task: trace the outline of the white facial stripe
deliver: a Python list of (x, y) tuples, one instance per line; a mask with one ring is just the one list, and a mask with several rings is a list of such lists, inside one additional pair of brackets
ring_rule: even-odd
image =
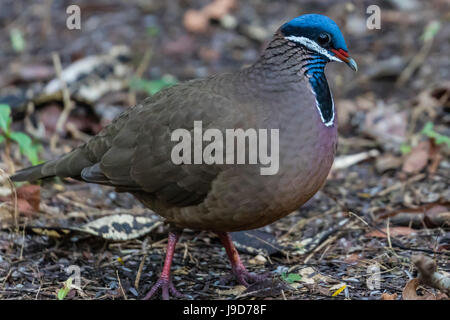
[(309, 49), (325, 56), (330, 60), (338, 62), (343, 62), (343, 61), (336, 57), (332, 55), (325, 49), (318, 45), (317, 43), (310, 39), (305, 37), (289, 36), (284, 38), (285, 39), (302, 44), (303, 45)]

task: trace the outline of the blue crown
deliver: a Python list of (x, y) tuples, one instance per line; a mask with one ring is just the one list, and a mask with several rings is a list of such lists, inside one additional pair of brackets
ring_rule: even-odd
[(329, 33), (332, 38), (331, 46), (336, 50), (342, 49), (348, 51), (344, 38), (337, 24), (331, 19), (326, 16), (318, 14), (307, 14), (297, 17), (286, 23), (281, 27), (281, 32), (286, 36), (303, 36), (311, 39), (315, 39), (320, 33), (325, 32)]

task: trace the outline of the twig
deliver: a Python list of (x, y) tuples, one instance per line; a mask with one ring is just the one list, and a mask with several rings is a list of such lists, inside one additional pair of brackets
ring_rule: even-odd
[(120, 289), (123, 295), (125, 300), (129, 300), (128, 299), (125, 293), (122, 285), (121, 282), (118, 272), (117, 268), (116, 270), (116, 275), (118, 280), (119, 286)]
[(5, 170), (0, 169), (0, 176), (4, 176), (8, 182), (9, 186), (11, 190), (11, 194), (13, 194), (14, 198), (12, 199), (13, 203), (13, 210), (11, 213), (11, 214), (13, 218), (15, 227), (15, 231), (18, 232), (19, 228), (18, 223), (18, 211), (17, 196), (17, 192), (14, 184), (10, 178), (4, 171)]
[(6, 163), (7, 161), (8, 168), (8, 172), (11, 173), (15, 172), (15, 168), (14, 163), (11, 157), (11, 142), (9, 138), (7, 137), (5, 137), (5, 149), (4, 156)]
[(376, 149), (372, 149), (368, 151), (355, 154), (340, 156), (335, 159), (332, 168), (334, 171), (347, 168), (352, 166), (358, 163), (369, 159), (378, 157), (381, 153)]
[(52, 151), (56, 150), (56, 146), (58, 139), (58, 135), (62, 133), (65, 124), (73, 107), (73, 104), (70, 99), (70, 94), (67, 85), (62, 76), (62, 68), (60, 58), (57, 52), (52, 52), (52, 58), (55, 70), (60, 83), (63, 99), (64, 108), (58, 119), (55, 132), (51, 138), (50, 142)]
[(22, 242), (21, 246), (20, 253), (19, 261), (22, 261), (23, 259), (23, 254), (25, 242), (25, 229), (27, 220), (25, 218), (24, 227), (22, 231)]
[(429, 53), (432, 47), (433, 42), (432, 39), (429, 41), (425, 41), (419, 52), (417, 53), (411, 61), (406, 67), (400, 75), (398, 79), (395, 84), (398, 87), (400, 87), (406, 83), (411, 77), (414, 72), (422, 65)]
[(139, 287), (139, 283), (146, 258), (147, 258), (147, 254), (146, 252), (143, 256), (143, 257), (139, 266), (137, 274), (135, 280), (134, 286), (137, 290)]
[[(147, 68), (151, 58), (151, 51), (150, 49), (145, 52), (145, 53), (139, 65), (134, 74), (134, 77), (139, 78), (141, 78)], [(128, 101), (129, 99), (129, 104), (132, 106), (136, 104), (136, 93), (132, 90), (129, 91)]]
[(392, 246), (390, 232), (390, 221), (389, 216), (386, 221), (386, 227), (387, 239), (389, 247), (392, 250), (393, 249)]
[[(322, 248), (325, 244), (329, 243), (328, 239), (333, 239), (336, 237), (330, 238), (333, 234), (334, 234), (341, 230), (350, 220), (351, 219), (345, 218), (337, 223), (337, 225), (334, 225), (330, 228), (317, 234), (310, 242), (305, 245), (304, 253), (303, 251), (302, 254), (304, 254), (312, 252), (312, 254), (313, 254)], [(309, 259), (311, 256), (310, 254)]]
[(31, 100), (27, 105), (24, 119), (25, 129), (30, 135), (37, 139), (42, 140), (44, 139), (45, 135), (45, 128), (41, 121), (39, 122), (35, 128), (30, 118), (30, 117), (33, 113), (35, 110), (35, 106), (34, 104)]
[(411, 183), (420, 181), (421, 180), (427, 176), (424, 174), (419, 174), (417, 175), (412, 177), (406, 181), (404, 182), (398, 182), (391, 186), (379, 192), (372, 197), (378, 196), (382, 197), (390, 193), (395, 190), (399, 189), (406, 186)]

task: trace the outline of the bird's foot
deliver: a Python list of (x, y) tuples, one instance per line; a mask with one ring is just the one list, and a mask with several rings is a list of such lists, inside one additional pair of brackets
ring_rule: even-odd
[(239, 265), (232, 269), (234, 275), (239, 283), (244, 286), (249, 288), (250, 284), (262, 281), (266, 279), (266, 276), (253, 273), (251, 273), (246, 269), (244, 265), (239, 266)]
[(170, 278), (163, 278), (161, 277), (153, 286), (151, 289), (144, 298), (144, 300), (148, 300), (151, 299), (154, 294), (160, 289), (162, 290), (162, 296), (163, 300), (169, 300), (170, 294), (177, 298), (182, 298), (185, 296), (178, 291), (177, 291)]

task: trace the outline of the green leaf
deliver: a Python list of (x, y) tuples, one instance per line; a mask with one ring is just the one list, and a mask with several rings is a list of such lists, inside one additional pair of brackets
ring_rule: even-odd
[(436, 145), (445, 144), (450, 148), (450, 137), (443, 135), (439, 133), (434, 130), (434, 124), (431, 122), (427, 122), (421, 132), (424, 135), (435, 140)]
[(400, 147), (400, 152), (401, 150), (402, 155), (405, 155), (411, 152), (412, 151), (412, 147), (410, 145), (406, 144), (402, 144)]
[(22, 153), (23, 153), (25, 149), (33, 147), (32, 146), (32, 141), (30, 137), (26, 134), (21, 132), (13, 132), (10, 134), (10, 138), (18, 143)]
[(26, 156), (33, 166), (34, 165), (39, 164), (39, 161), (38, 154), (40, 147), (39, 145), (34, 145), (31, 138), (26, 134), (21, 132), (13, 132), (10, 134), (10, 138), (15, 141), (19, 144), (19, 148), (21, 153)]
[(38, 154), (38, 150), (39, 150), (38, 146), (33, 146), (29, 149), (24, 150), (23, 154), (26, 156), (31, 163), (32, 165), (36, 165), (40, 163), (39, 157)]
[(12, 48), (17, 52), (22, 52), (25, 48), (25, 40), (23, 36), (23, 34), (20, 30), (16, 28), (12, 28), (10, 31), (10, 37)]
[(423, 134), (427, 136), (429, 136), (433, 134), (434, 133), (434, 129), (433, 131), (434, 124), (430, 121), (426, 123), (423, 128), (421, 132)]
[(65, 286), (58, 291), (57, 296), (58, 300), (63, 300), (67, 295), (70, 291), (72, 283), (72, 278), (70, 277), (65, 281), (64, 285)]
[(176, 84), (177, 82), (176, 78), (171, 75), (164, 75), (164, 76), (157, 80), (147, 80), (139, 78), (133, 78), (130, 82), (130, 87), (134, 90), (138, 91), (139, 90), (143, 90), (147, 92), (148, 94), (153, 95), (155, 94), (162, 89)]
[(302, 278), (302, 276), (296, 273), (288, 273), (290, 274), (283, 273), (282, 276), (283, 280), (291, 284), (295, 282), (297, 282), (301, 280)]
[(1, 144), (5, 141), (5, 137), (2, 135), (0, 135), (0, 144)]
[(10, 118), (11, 110), (9, 106), (9, 105), (4, 104), (0, 104), (0, 129), (7, 135), (9, 135), (9, 130), (11, 122), (11, 116)]
[(435, 20), (427, 24), (424, 31), (422, 35), (422, 40), (425, 42), (432, 41), (441, 28), (441, 25), (439, 21)]
[(159, 30), (158, 28), (153, 26), (154, 27), (149, 27), (147, 28), (147, 32), (151, 37), (155, 37), (159, 34)]

